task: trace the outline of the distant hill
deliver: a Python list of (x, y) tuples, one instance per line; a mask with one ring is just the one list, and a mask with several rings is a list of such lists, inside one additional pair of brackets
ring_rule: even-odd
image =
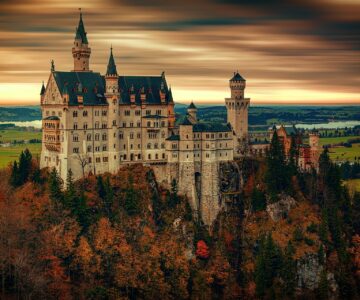
[(0, 122), (17, 121), (29, 121), (40, 120), (41, 118), (41, 113), (40, 106), (20, 106), (18, 107), (0, 107)]
[[(347, 121), (351, 120), (360, 121), (360, 106), (251, 106), (249, 110), (249, 124), (252, 126), (270, 125), (276, 123), (306, 123), (310, 124), (317, 123), (325, 123), (331, 121)], [(41, 113), (40, 106), (21, 106), (17, 107), (0, 107), (0, 122), (23, 121), (32, 121), (41, 119)], [(205, 121), (220, 122), (226, 122), (226, 109), (224, 105), (215, 105), (203, 104), (198, 106), (198, 118)], [(175, 112), (178, 116), (186, 114), (188, 104), (175, 103)]]

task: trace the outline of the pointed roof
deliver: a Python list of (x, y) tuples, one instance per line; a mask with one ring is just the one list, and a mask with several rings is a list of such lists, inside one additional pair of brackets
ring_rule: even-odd
[(76, 34), (75, 39), (81, 39), (83, 44), (88, 44), (87, 36), (86, 36), (87, 34), (85, 30), (84, 25), (82, 18), (82, 14), (80, 11), (80, 18), (78, 26), (76, 30)]
[(196, 109), (198, 108), (194, 105), (193, 100), (188, 107), (188, 109)]
[(231, 81), (245, 81), (245, 79), (240, 75), (238, 71), (236, 72), (234, 72), (234, 76), (229, 80)]
[(187, 116), (184, 118), (184, 120), (178, 125), (193, 125), (189, 120)]
[(42, 85), (40, 95), (44, 95), (45, 93), (45, 89), (44, 82), (43, 80)]
[(110, 55), (108, 64), (107, 69), (106, 75), (115, 75), (119, 74), (117, 72), (115, 61), (113, 56), (112, 47), (111, 48)]

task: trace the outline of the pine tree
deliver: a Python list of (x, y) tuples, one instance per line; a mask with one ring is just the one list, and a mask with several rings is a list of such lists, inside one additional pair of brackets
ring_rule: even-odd
[(77, 195), (74, 182), (73, 181), (73, 174), (71, 169), (69, 169), (67, 174), (66, 185), (66, 189), (65, 193), (64, 202), (65, 207), (69, 209), (76, 215), (77, 215), (76, 208), (77, 210)]
[(105, 211), (109, 219), (111, 219), (112, 213), (112, 207), (114, 199), (114, 194), (113, 189), (110, 183), (110, 178), (108, 177), (106, 177), (105, 183), (103, 187), (105, 196), (104, 199), (104, 203)]
[(353, 229), (356, 234), (360, 234), (360, 193), (358, 192), (354, 194), (352, 202), (352, 209), (353, 213), (352, 220), (352, 225)]
[(327, 273), (325, 269), (323, 269), (320, 276), (320, 280), (318, 289), (318, 293), (319, 299), (324, 299), (324, 300), (328, 299), (328, 292), (329, 286), (327, 278)]
[(25, 150), (21, 152), (19, 159), (19, 183), (20, 185), (24, 183), (28, 180), (31, 170), (31, 166), (32, 156), (29, 150), (27, 149), (25, 149)]
[(53, 168), (50, 173), (48, 181), (48, 185), (50, 197), (50, 200), (57, 206), (63, 203), (63, 200), (64, 196), (62, 190), (62, 181), (57, 172), (55, 168)]
[(131, 175), (129, 178), (128, 186), (125, 197), (125, 205), (124, 207), (128, 215), (135, 215), (139, 213), (140, 212), (137, 194), (134, 188), (133, 183), (133, 179)]
[(20, 184), (19, 170), (17, 161), (14, 161), (14, 163), (12, 165), (10, 179), (10, 184), (14, 187), (18, 187)]
[(277, 194), (288, 190), (290, 186), (290, 180), (289, 171), (285, 159), (284, 148), (278, 137), (276, 130), (274, 132), (271, 142), (269, 150), (266, 157), (267, 167), (265, 175), (265, 181), (272, 200), (274, 202), (277, 198)]
[(289, 243), (285, 249), (285, 251), (282, 263), (281, 273), (281, 277), (283, 280), (282, 293), (285, 297), (285, 295), (290, 299), (292, 299), (295, 292), (296, 282), (296, 261), (293, 259), (294, 249), (291, 243), (289, 241)]
[(265, 194), (255, 187), (254, 188), (251, 194), (251, 198), (252, 208), (254, 212), (264, 210), (266, 209), (266, 199)]
[(106, 194), (104, 186), (103, 179), (101, 175), (97, 176), (97, 184), (96, 188), (98, 193), (98, 196), (102, 199), (106, 198), (105, 197), (105, 193)]

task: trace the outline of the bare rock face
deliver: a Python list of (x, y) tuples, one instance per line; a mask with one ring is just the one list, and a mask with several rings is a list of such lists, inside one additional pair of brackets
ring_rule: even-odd
[(308, 254), (303, 257), (297, 261), (297, 284), (298, 288), (302, 289), (306, 289), (313, 290), (317, 288), (320, 281), (320, 276), (323, 269), (323, 266), (319, 264), (318, 258), (316, 254)]
[(280, 195), (280, 200), (274, 203), (268, 204), (266, 210), (269, 215), (274, 222), (279, 221), (279, 220), (287, 217), (290, 210), (296, 206), (296, 202), (295, 199), (290, 196), (286, 195)]
[[(303, 257), (297, 261), (297, 287), (300, 289), (308, 289), (313, 291), (319, 286), (321, 274), (323, 270), (323, 266), (319, 262), (318, 255), (313, 253), (311, 254), (307, 254)], [(329, 299), (337, 299), (338, 293), (338, 285), (334, 277), (333, 273), (327, 272), (327, 278), (330, 292)]]

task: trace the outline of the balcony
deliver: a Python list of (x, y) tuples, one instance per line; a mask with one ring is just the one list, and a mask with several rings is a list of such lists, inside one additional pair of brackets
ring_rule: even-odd
[(44, 143), (47, 150), (55, 152), (60, 152), (60, 119), (55, 116), (51, 116), (44, 119), (43, 120), (42, 129), (43, 127), (43, 143)]

